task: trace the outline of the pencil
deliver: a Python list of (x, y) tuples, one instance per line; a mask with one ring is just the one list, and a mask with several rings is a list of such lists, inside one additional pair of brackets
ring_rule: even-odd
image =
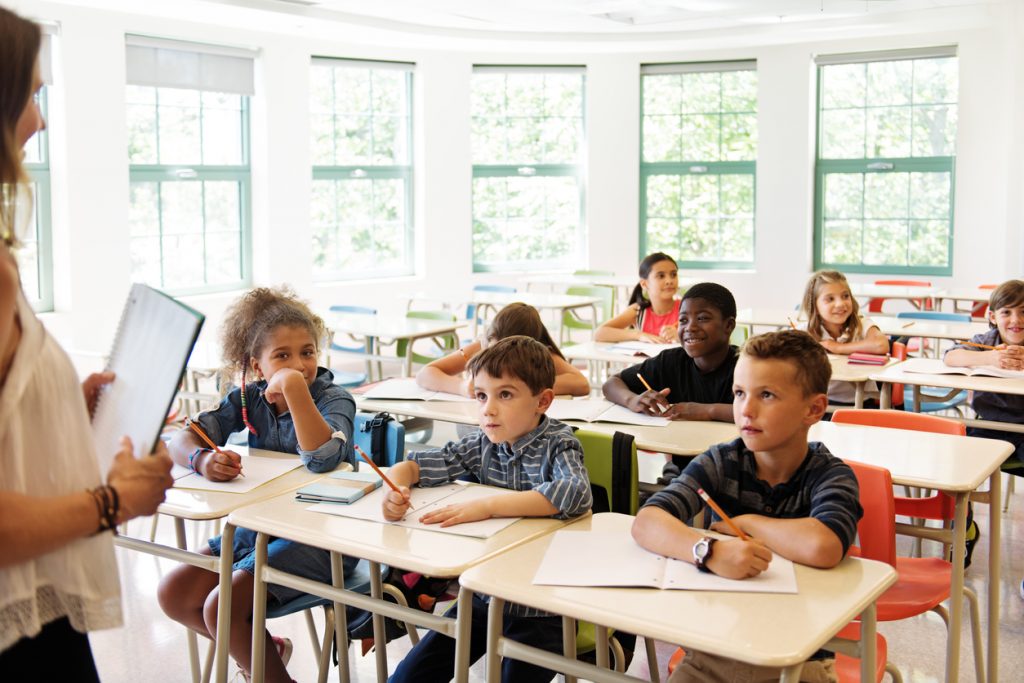
[[(637, 373), (637, 377), (647, 390), (657, 393), (651, 386), (644, 378), (640, 373)], [(665, 412), (668, 408), (660, 408), (661, 412)]]
[(795, 324), (791, 318), (787, 317), (787, 321), (788, 321), (792, 329), (796, 330), (797, 329), (798, 329), (796, 324)]
[[(353, 448), (360, 456), (382, 479), (391, 489), (400, 495), (403, 493), (372, 460), (358, 445), (353, 444)], [(413, 511), (413, 508), (410, 501), (409, 509)]]
[(975, 347), (987, 350), (996, 350), (997, 347), (989, 345), (982, 344), (969, 341), (960, 341), (962, 345)]
[[(208, 436), (194, 421), (189, 418), (186, 421), (186, 425), (217, 453), (222, 455), (226, 455)], [(242, 472), (241, 465), (239, 465), (239, 476), (244, 478), (244, 473)]]
[(910, 327), (914, 325), (915, 324), (912, 320), (911, 322), (905, 324), (901, 326), (901, 329), (905, 329)]
[(739, 538), (745, 541), (749, 540), (749, 536), (742, 531), (735, 523), (720, 507), (701, 487), (698, 491), (699, 496), (712, 508), (733, 531)]

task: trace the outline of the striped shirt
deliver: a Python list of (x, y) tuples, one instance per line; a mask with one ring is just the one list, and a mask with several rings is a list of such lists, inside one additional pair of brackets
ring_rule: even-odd
[[(542, 415), (538, 426), (514, 442), (496, 444), (490, 441), (482, 430), (477, 430), (457, 441), (450, 442), (442, 448), (408, 452), (406, 458), (419, 464), (419, 485), (426, 487), (447, 484), (469, 474), (475, 477), (483, 484), (519, 491), (538, 491), (560, 512), (553, 516), (562, 519), (578, 516), (590, 510), (592, 501), (589, 479), (583, 463), (582, 447), (567, 425)], [(522, 617), (552, 616), (545, 612), (519, 605), (507, 604), (506, 614)]]
[[(832, 530), (841, 542), (845, 553), (856, 537), (857, 524), (863, 513), (859, 500), (859, 490), (856, 478), (850, 467), (830, 453), (823, 443), (809, 442), (807, 456), (789, 481), (773, 486), (758, 478), (755, 454), (744, 446), (741, 438), (731, 442), (715, 445), (696, 458), (663, 490), (652, 496), (646, 504), (660, 508), (682, 520), (689, 520), (704, 508), (704, 503), (697, 492), (701, 487), (731, 516), (753, 513), (778, 518), (814, 518)], [(718, 519), (713, 510), (709, 510), (711, 521)]]

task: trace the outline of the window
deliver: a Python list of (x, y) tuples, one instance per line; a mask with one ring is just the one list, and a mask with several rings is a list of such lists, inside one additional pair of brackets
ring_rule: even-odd
[(829, 267), (849, 272), (951, 275), (954, 158), (957, 114), (958, 75), (955, 47), (856, 55), (837, 55), (818, 58), (819, 103), (818, 152), (816, 175), (814, 267)]
[(401, 275), (413, 273), (412, 117), (411, 112), (413, 64), (315, 58), (312, 65), (311, 94), (313, 180), (311, 210), (314, 280), (323, 280)]
[[(41, 312), (53, 310), (53, 298), (51, 230), (51, 202), (48, 134), (46, 130), (36, 134), (25, 146), (24, 166), (31, 181), (31, 201), (26, 197), (18, 199), (32, 208), (31, 215), (18, 235), (23, 245), (16, 252), (24, 293), (34, 309)], [(54, 27), (44, 25), (39, 59), (41, 76), (44, 83), (37, 96), (40, 110), (44, 118), (48, 118), (48, 101), (49, 89), (52, 84), (52, 51), (51, 35)]]
[(250, 240), (249, 97), (253, 91), (253, 54), (247, 51), (129, 36), (127, 50), (128, 84), (126, 93), (130, 168), (130, 240), (133, 278), (180, 295), (235, 289), (249, 284)]
[(755, 176), (757, 148), (757, 77), (755, 61), (646, 65), (641, 70), (642, 110), (641, 155), (640, 254), (663, 251), (677, 258), (680, 266), (690, 268), (752, 268), (754, 259)]
[(583, 260), (584, 238), (583, 232), (584, 76), (583, 67), (509, 67), (475, 66), (472, 79), (471, 124), (473, 170), (472, 191), (473, 217), (473, 265), (475, 271), (512, 270), (533, 270), (558, 267), (573, 267)]

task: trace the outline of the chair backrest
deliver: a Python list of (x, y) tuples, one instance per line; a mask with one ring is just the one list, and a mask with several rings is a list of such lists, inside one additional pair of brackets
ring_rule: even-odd
[[(401, 422), (391, 417), (386, 413), (371, 414), (367, 413), (357, 413), (354, 418), (353, 441), (373, 459), (376, 464), (391, 466), (403, 460), (405, 449), (405, 429)], [(358, 471), (362, 458), (355, 457), (352, 461), (353, 467)]]
[[(904, 384), (893, 384), (891, 387), (891, 406), (898, 407), (903, 405), (905, 398)], [(891, 357), (899, 361), (905, 361), (908, 356), (907, 346), (904, 342), (896, 341), (891, 346)]]
[(902, 318), (922, 320), (944, 321), (947, 322), (971, 322), (971, 315), (967, 313), (944, 312), (934, 311), (901, 311), (896, 314), (896, 318)]
[(639, 480), (637, 460), (637, 450), (633, 436), (620, 432), (610, 434), (580, 429), (575, 434), (582, 446), (584, 455), (584, 464), (587, 470), (594, 496), (593, 512), (618, 512), (624, 514), (635, 515), (639, 506)]
[[(986, 316), (988, 305), (988, 300), (982, 301), (973, 301), (970, 313), (972, 317), (982, 317)], [(979, 285), (978, 289), (983, 290), (994, 290), (999, 285), (991, 284), (984, 284)]]
[[(354, 305), (333, 305), (328, 308), (333, 313), (364, 315), (377, 315), (377, 309), (370, 307)], [(365, 351), (364, 345), (347, 346), (341, 345), (336, 343), (333, 332), (331, 332), (331, 341), (329, 347), (330, 350), (344, 351), (352, 353), (361, 353)], [(326, 364), (330, 365), (329, 356)]]
[[(873, 284), (880, 285), (907, 286), (913, 286), (930, 287), (931, 283), (928, 281), (906, 280), (876, 280)], [(885, 297), (871, 298), (868, 303), (868, 311), (876, 313), (882, 312), (882, 307)]]
[(966, 435), (966, 427), (964, 423), (951, 419), (938, 416), (897, 410), (878, 410), (843, 408), (835, 411), (832, 417), (832, 422), (839, 423), (855, 424), (962, 436)]
[(860, 502), (864, 512), (858, 524), (858, 536), (860, 555), (865, 558), (885, 562), (894, 567), (896, 563), (895, 534), (895, 506), (891, 473), (887, 469), (847, 460), (846, 463), (853, 469), (858, 481)]

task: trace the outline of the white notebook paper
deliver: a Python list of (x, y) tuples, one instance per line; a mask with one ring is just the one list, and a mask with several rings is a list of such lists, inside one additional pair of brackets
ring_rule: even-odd
[(640, 546), (624, 531), (580, 531), (562, 530), (554, 533), (550, 544), (533, 580), (534, 585), (635, 587), (685, 590), (780, 593), (798, 593), (793, 562), (775, 554), (766, 571), (753, 578), (735, 580), (699, 571), (693, 564), (651, 553)]
[(1007, 370), (993, 366), (959, 367), (946, 365), (941, 359), (916, 358), (908, 360), (897, 366), (900, 370), (913, 373), (934, 374), (956, 374), (968, 376), (987, 376), (1005, 378), (1024, 378), (1024, 371)]
[(670, 425), (670, 420), (664, 417), (654, 416), (634, 412), (625, 407), (603, 399), (582, 398), (569, 400), (561, 399), (553, 401), (546, 414), (550, 417), (561, 421), (572, 420), (591, 422), (607, 422), (645, 426), (663, 427)]
[(407, 512), (404, 519), (392, 522), (383, 519), (382, 502), (389, 489), (386, 485), (349, 505), (337, 505), (326, 503), (316, 504), (306, 508), (313, 511), (345, 517), (349, 517), (416, 529), (420, 529), (471, 537), (487, 538), (518, 521), (521, 517), (510, 517), (494, 518), (441, 528), (439, 524), (425, 524), (419, 521), (425, 513), (456, 503), (461, 503), (509, 493), (509, 489), (461, 483), (454, 483), (435, 487), (413, 487), (410, 491), (410, 503), (414, 509)]
[(92, 424), (102, 471), (107, 471), (118, 448), (121, 436), (128, 435), (132, 439), (136, 457), (152, 453), (178, 390), (185, 367), (204, 321), (203, 314), (148, 286), (136, 283), (132, 287), (123, 310), (110, 355), (107, 369), (116, 373), (115, 381), (105, 387), (99, 398)]
[(246, 446), (230, 445), (222, 448), (239, 453), (242, 457), (241, 465), (244, 476), (221, 482), (212, 481), (179, 465), (173, 466), (172, 475), (175, 480), (174, 487), (178, 488), (231, 493), (246, 493), (301, 466), (301, 461), (298, 454), (291, 458), (260, 457), (261, 449), (250, 449)]
[(373, 399), (418, 400), (428, 400), (459, 402), (469, 402), (474, 400), (470, 397), (444, 392), (429, 390), (419, 386), (413, 378), (394, 378), (378, 383), (363, 394), (364, 398)]

